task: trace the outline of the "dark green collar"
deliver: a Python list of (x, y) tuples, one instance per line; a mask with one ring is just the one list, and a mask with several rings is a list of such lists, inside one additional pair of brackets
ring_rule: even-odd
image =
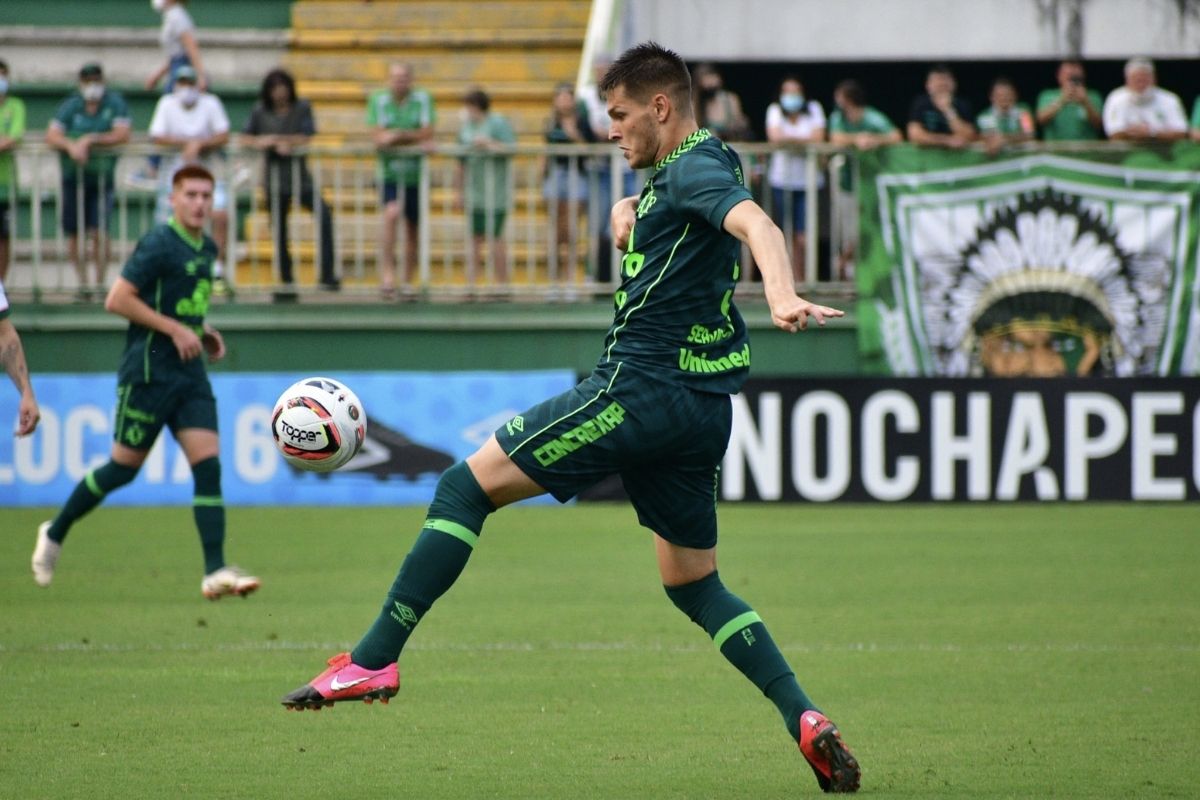
[(707, 128), (701, 128), (692, 133), (669, 154), (655, 164), (655, 171), (659, 170), (671, 163), (700, 143), (714, 136)]
[(198, 252), (202, 249), (204, 243), (203, 236), (193, 237), (181, 223), (179, 223), (172, 215), (167, 222), (168, 226), (172, 228), (180, 238)]

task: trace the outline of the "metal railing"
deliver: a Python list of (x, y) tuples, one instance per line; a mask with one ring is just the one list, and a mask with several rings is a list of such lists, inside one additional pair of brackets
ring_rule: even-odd
[[(609, 210), (623, 195), (640, 191), (643, 177), (632, 174), (615, 146), (601, 145), (518, 145), (487, 153), (458, 146), (397, 150), (394, 155), (420, 156), (417, 224), (413, 231), (398, 216), (396, 256), (402, 267), (410, 236), (416, 236), (415, 279), (400, 294), (411, 298), (492, 299), (520, 296), (566, 300), (609, 293), (619, 284), (619, 256), (608, 242)], [(378, 297), (384, 221), (375, 149), (368, 142), (301, 149), (315, 191), (308, 194), (299, 158), (291, 162), (290, 173), (265, 176), (262, 152), (233, 145), (208, 163), (225, 195), (224, 277), (244, 300), (279, 298), (284, 288), (302, 295), (319, 290), (321, 251), (331, 252), (343, 297)], [(151, 183), (140, 177), (150, 155), (165, 151), (139, 142), (115, 150), (116, 170), (87, 181), (64, 183), (59, 153), (40, 143), (24, 143), (17, 150), (19, 183), (8, 188), (12, 259), (6, 283), (11, 294), (49, 301), (83, 298), (87, 285), (110, 283), (142, 235), (165, 217), (166, 178)], [(735, 145), (743, 159), (744, 177), (756, 200), (779, 220), (790, 246), (803, 246), (807, 268), (801, 288), (849, 293), (848, 273), (841, 264), (857, 235), (839, 216), (854, 201), (838, 180), (847, 154), (827, 144), (787, 150), (790, 156), (806, 155), (805, 182), (825, 188), (809, 192), (804, 232), (793, 229), (793, 194), (784, 193), (782, 209), (776, 206), (765, 168), (778, 146), (748, 143)], [(63, 229), (64, 211), (93, 191), (113, 199), (98, 207), (99, 255), (109, 254), (107, 270), (95, 278), (91, 225), (78, 213), (71, 230)], [(292, 285), (284, 286), (285, 259), (279, 244), (286, 241), (294, 265)], [(757, 279), (747, 249), (743, 281)], [(329, 211), (333, 225), (321, 226), (322, 211)], [(281, 203), (288, 206), (285, 232)], [(87, 261), (87, 272), (77, 269), (80, 259)]]

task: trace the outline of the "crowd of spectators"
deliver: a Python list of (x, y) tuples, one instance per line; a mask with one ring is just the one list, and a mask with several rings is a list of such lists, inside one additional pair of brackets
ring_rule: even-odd
[[(1149, 59), (1133, 58), (1124, 65), (1125, 83), (1104, 96), (1087, 85), (1084, 64), (1074, 59), (1061, 62), (1056, 73), (1057, 86), (1040, 92), (1034, 109), (1021, 100), (1015, 83), (1003, 75), (993, 79), (988, 96), (989, 105), (978, 112), (960, 93), (952, 69), (940, 64), (927, 71), (924, 90), (913, 98), (899, 127), (880, 110), (867, 104), (866, 93), (858, 81), (846, 80), (837, 85), (829, 118), (819, 100), (809, 96), (799, 75), (785, 76), (765, 114), (766, 141), (793, 146), (826, 142), (853, 149), (864, 150), (905, 141), (915, 146), (954, 150), (977, 147), (993, 155), (1009, 147), (1041, 139), (1048, 142), (1115, 140), (1140, 144), (1167, 143), (1189, 137), (1200, 141), (1200, 97), (1195, 101), (1190, 126), (1180, 96), (1156, 85), (1155, 65)], [(824, 171), (809, 171), (802, 150), (791, 147), (772, 153), (765, 178), (770, 192), (767, 204), (780, 227), (790, 233), (795, 279), (805, 281), (806, 212), (809, 190), (824, 187)], [(734, 141), (751, 139), (738, 96), (726, 88), (713, 66), (704, 64), (694, 70), (695, 109), (699, 122), (725, 138)], [(842, 250), (837, 256), (837, 277), (847, 279), (853, 259), (856, 225), (851, 170), (843, 169), (837, 177), (842, 192), (835, 193), (836, 212), (833, 216)], [(815, 173), (817, 186), (808, 185)]]
[[(1010, 79), (999, 75), (991, 83), (987, 107), (978, 111), (961, 95), (950, 67), (934, 65), (900, 125), (870, 103), (861, 83), (849, 79), (837, 84), (828, 110), (808, 92), (800, 75), (786, 75), (765, 112), (766, 141), (787, 146), (772, 153), (763, 171), (765, 202), (789, 237), (795, 279), (804, 282), (809, 190), (823, 188), (825, 171), (810, 169), (802, 145), (825, 142), (861, 151), (906, 141), (916, 146), (951, 149), (977, 147), (991, 154), (1038, 138), (1050, 142), (1112, 140), (1147, 143), (1200, 138), (1200, 98), (1189, 121), (1179, 96), (1157, 85), (1153, 62), (1135, 57), (1124, 65), (1124, 84), (1105, 95), (1088, 85), (1084, 64), (1068, 59), (1057, 66), (1055, 85), (1040, 92), (1031, 108)], [(113, 213), (116, 154), (109, 147), (130, 141), (130, 109), (121, 94), (105, 84), (103, 66), (91, 61), (78, 70), (78, 86), (63, 100), (46, 132), (45, 141), (61, 153), (61, 221), (70, 260), (77, 272), (80, 300), (96, 296), (105, 281), (109, 255), (106, 221)], [(412, 65), (400, 61), (389, 65), (387, 84), (368, 95), (364, 125), (377, 149), (380, 199), (379, 288), (384, 298), (414, 299), (422, 157), (412, 146), (432, 150), (437, 112), (432, 94), (415, 86)], [(295, 279), (288, 239), (288, 211), (297, 206), (314, 214), (320, 287), (339, 289), (333, 213), (300, 152), (317, 132), (311, 103), (297, 96), (295, 80), (278, 68), (263, 78), (260, 95), (237, 141), (263, 153), (262, 184), (281, 283), (290, 287)], [(158, 198), (158, 221), (164, 221), (171, 176), (183, 164), (202, 163), (223, 179), (230, 172), (221, 165), (232, 130), (221, 99), (210, 91), (185, 0), (155, 0), (162, 19), (163, 62), (147, 80), (146, 87), (164, 86), (146, 134), (166, 152), (131, 180), (150, 178)], [(464, 95), (456, 143), (470, 151), (459, 160), (456, 207), (463, 212), (472, 245), (467, 249), (467, 282), (472, 288), (483, 270), (489, 283), (506, 283), (510, 272), (504, 232), (511, 202), (511, 154), (504, 152), (517, 140), (510, 120), (491, 109), (491, 98), (475, 86)], [(635, 177), (625, 164), (614, 177), (610, 159), (554, 154), (542, 159), (542, 195), (548, 214), (550, 278), (564, 282), (578, 264), (578, 243), (589, 240), (591, 271), (601, 281), (612, 276), (611, 246), (604, 242), (614, 179), (622, 196), (636, 192)], [(603, 142), (609, 123), (603, 100), (590, 84), (577, 93), (570, 84), (559, 84), (550, 97), (543, 141), (551, 145)], [(693, 71), (694, 103), (699, 124), (732, 143), (754, 139), (753, 129), (742, 102), (712, 64), (700, 64)], [(24, 104), (8, 94), (8, 66), (0, 60), (0, 281), (8, 269), (10, 203), (16, 187), (13, 151), (25, 132)], [(851, 169), (843, 168), (836, 176), (834, 225), (840, 227), (837, 278), (848, 278), (856, 241)], [(229, 187), (220, 179), (214, 195), (213, 235), (219, 246), (218, 276), (226, 257)], [(609, 64), (601, 58), (594, 66), (599, 75)]]

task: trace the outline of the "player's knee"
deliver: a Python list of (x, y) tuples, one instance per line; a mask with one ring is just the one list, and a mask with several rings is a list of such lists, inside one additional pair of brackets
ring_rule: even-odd
[(477, 534), (482, 527), (483, 521), (495, 508), (465, 462), (458, 462), (443, 473), (438, 482), (433, 501), (429, 507), (428, 518), (450, 520), (466, 527)]
[(383, 215), (386, 222), (394, 225), (398, 220), (400, 216), (400, 207), (398, 203), (394, 202), (390, 202), (385, 205)]

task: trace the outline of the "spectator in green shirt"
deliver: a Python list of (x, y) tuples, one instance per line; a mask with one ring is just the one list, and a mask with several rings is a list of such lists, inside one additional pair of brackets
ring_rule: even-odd
[(988, 153), (995, 154), (1004, 146), (1033, 140), (1035, 132), (1032, 112), (1025, 103), (1019, 102), (1017, 89), (1009, 78), (999, 77), (994, 80), (989, 95), (991, 105), (977, 116), (976, 122)]
[(15, 205), (15, 196), (17, 187), (15, 158), (13, 152), (23, 137), (26, 121), (26, 111), (23, 101), (9, 95), (9, 72), (7, 63), (0, 59), (0, 283), (6, 278), (10, 259), (10, 235), (9, 222), (10, 204)]
[(465, 117), (458, 136), (458, 143), (479, 152), (463, 158), (460, 167), (460, 185), (462, 189), (462, 203), (470, 221), (473, 243), (469, 256), (467, 270), (468, 285), (474, 286), (478, 265), (486, 263), (486, 251), (490, 242), (492, 268), (496, 284), (508, 283), (508, 267), (506, 247), (503, 231), (509, 204), (509, 177), (511, 157), (491, 154), (515, 143), (516, 138), (508, 119), (490, 110), (490, 98), (483, 90), (475, 89), (468, 92), (464, 99)]
[[(853, 79), (841, 81), (835, 89), (834, 100), (836, 107), (829, 119), (830, 143), (862, 151), (903, 141), (902, 134), (885, 114), (866, 103), (865, 93), (860, 83)], [(850, 280), (858, 241), (858, 210), (857, 195), (853, 191), (854, 171), (848, 163), (841, 171), (839, 178), (839, 191), (834, 194), (834, 214), (832, 220), (835, 230), (835, 239), (841, 243), (837, 268), (839, 280)]]
[[(49, 124), (46, 135), (46, 143), (61, 152), (62, 226), (67, 239), (69, 256), (75, 267), (79, 284), (77, 300), (90, 300), (94, 290), (104, 295), (105, 274), (109, 258), (109, 239), (106, 226), (113, 210), (113, 181), (117, 156), (110, 151), (93, 152), (92, 147), (108, 148), (128, 142), (130, 135), (130, 113), (124, 98), (117, 92), (105, 87), (101, 65), (88, 62), (79, 71), (79, 88), (64, 100)], [(86, 262), (78, 240), (80, 232), (85, 232), (90, 240), (96, 269), (94, 289), (87, 279)]]
[(1084, 65), (1075, 59), (1061, 62), (1056, 77), (1060, 88), (1043, 90), (1039, 94), (1036, 105), (1036, 121), (1041, 128), (1044, 141), (1084, 141), (1100, 139), (1103, 125), (1102, 114), (1103, 100), (1099, 92), (1086, 87)]
[(403, 213), (406, 231), (403, 282), (408, 298), (417, 257), (417, 229), (420, 206), (419, 192), (422, 156), (396, 154), (392, 149), (399, 146), (427, 145), (432, 143), (436, 118), (434, 100), (427, 91), (412, 88), (412, 67), (399, 61), (389, 67), (389, 87), (373, 93), (368, 100), (367, 119), (379, 156), (379, 176), (381, 183), (381, 202), (383, 206), (381, 284), (382, 293), (387, 298), (395, 297), (397, 268), (395, 254), (398, 221)]

